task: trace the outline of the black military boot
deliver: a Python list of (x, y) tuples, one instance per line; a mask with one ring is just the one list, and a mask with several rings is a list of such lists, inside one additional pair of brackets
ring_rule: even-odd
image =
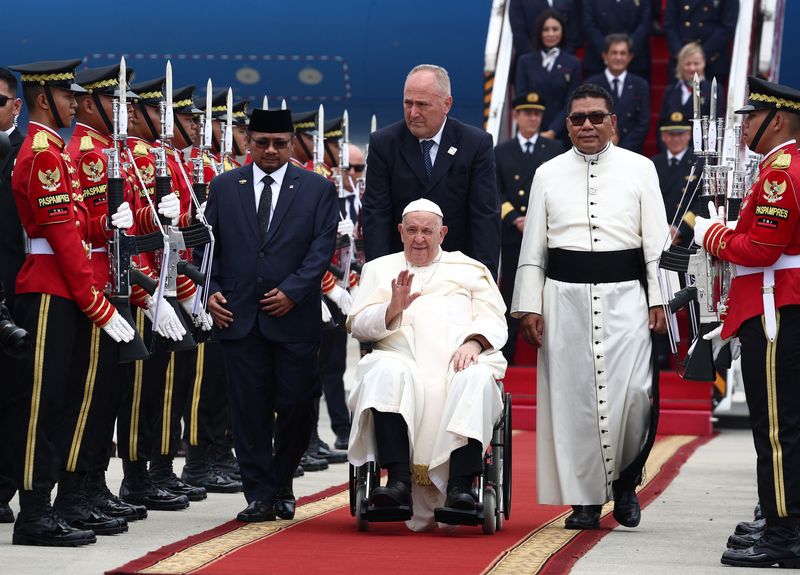
[(147, 462), (142, 460), (132, 461), (122, 459), (124, 476), (120, 489), (119, 496), (124, 502), (136, 505), (143, 505), (149, 510), (181, 510), (189, 507), (189, 499), (184, 495), (177, 495), (160, 488), (153, 482), (147, 469)]
[(178, 478), (173, 471), (173, 460), (171, 456), (159, 456), (154, 456), (150, 463), (150, 475), (153, 481), (158, 487), (174, 494), (185, 495), (191, 501), (200, 501), (207, 498), (207, 492), (205, 488), (192, 486), (185, 483)]
[(93, 531), (97, 535), (113, 535), (128, 531), (127, 521), (123, 518), (111, 518), (95, 507), (89, 504), (85, 483), (85, 475), (77, 473), (62, 471), (60, 475), (58, 486), (58, 493), (53, 506), (59, 515), (74, 528)]
[(129, 522), (147, 518), (147, 508), (142, 505), (136, 505), (124, 502), (115, 495), (111, 493), (107, 486), (104, 471), (91, 473), (86, 476), (86, 490), (90, 504), (97, 508), (110, 517), (123, 518)]
[(181, 480), (190, 485), (205, 488), (207, 492), (228, 493), (242, 492), (242, 481), (235, 481), (231, 477), (212, 466), (210, 460), (210, 449), (206, 446), (195, 446), (189, 445), (187, 451), (187, 458), (181, 474)]
[(50, 503), (50, 489), (37, 489), (33, 491), (19, 490), (20, 511), (15, 522), (12, 542), (16, 545), (65, 546), (79, 546), (97, 542), (93, 531), (74, 528), (64, 521), (52, 507)]
[(235, 481), (241, 481), (241, 474), (237, 459), (230, 447), (225, 445), (212, 445), (208, 447), (208, 458), (212, 466), (215, 470), (223, 473)]
[(15, 519), (13, 511), (8, 503), (9, 502), (0, 502), (0, 523), (13, 523)]
[(721, 557), (721, 564), (745, 567), (769, 567), (775, 565), (786, 568), (800, 568), (800, 519), (794, 518), (783, 518), (775, 521), (769, 520), (765, 529), (760, 538), (756, 539), (752, 546), (744, 549), (728, 548)]
[(310, 440), (308, 449), (306, 454), (318, 459), (323, 459), (330, 464), (343, 463), (347, 461), (347, 452), (331, 450), (328, 444), (321, 440), (316, 431), (314, 431)]

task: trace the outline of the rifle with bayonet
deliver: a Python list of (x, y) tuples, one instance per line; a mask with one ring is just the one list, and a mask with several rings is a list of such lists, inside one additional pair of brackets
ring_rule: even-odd
[[(124, 201), (124, 180), (121, 167), (121, 154), (126, 150), (127, 130), (127, 73), (124, 57), (120, 62), (119, 84), (119, 96), (112, 102), (112, 147), (103, 150), (108, 159), (107, 170), (107, 192), (108, 222), (112, 233), (108, 247), (110, 280), (105, 289), (109, 298), (123, 318), (135, 329), (135, 323), (130, 306), (131, 289), (133, 284), (139, 285), (151, 295), (159, 293), (159, 284), (132, 265), (131, 258), (145, 252), (155, 251), (165, 246), (163, 233), (156, 231), (148, 235), (131, 236), (110, 224), (112, 216)], [(148, 347), (143, 341), (140, 334), (136, 333), (132, 341), (119, 345), (119, 363), (148, 359), (149, 355)]]

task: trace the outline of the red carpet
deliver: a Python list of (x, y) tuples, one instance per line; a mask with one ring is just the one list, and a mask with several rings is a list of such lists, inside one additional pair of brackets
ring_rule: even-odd
[[(479, 527), (460, 527), (453, 535), (436, 531), (429, 533), (411, 533), (402, 523), (371, 524), (368, 533), (359, 533), (349, 512), (346, 484), (300, 500), (296, 520), (244, 525), (234, 521), (158, 550), (108, 573), (118, 575), (138, 573), (224, 575), (303, 573), (363, 573), (377, 571), (384, 575), (415, 573), (499, 574), (504, 573), (566, 573), (573, 563), (616, 524), (609, 514), (602, 521), (603, 529), (586, 533), (563, 530), (563, 521), (567, 507), (540, 506), (535, 503), (535, 433), (521, 432), (514, 436), (514, 471), (511, 520), (504, 523), (503, 530), (493, 535), (482, 535)], [(648, 484), (641, 490), (640, 499), (645, 506), (665, 488), (691, 453), (709, 438), (671, 436), (658, 440), (648, 463)], [(609, 504), (603, 512), (611, 512)]]

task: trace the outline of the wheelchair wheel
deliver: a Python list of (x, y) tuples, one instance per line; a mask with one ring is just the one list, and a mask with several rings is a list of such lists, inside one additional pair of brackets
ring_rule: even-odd
[(491, 535), (495, 533), (497, 526), (497, 515), (496, 511), (497, 497), (493, 488), (487, 487), (484, 492), (484, 499), (483, 503), (484, 519), (482, 530), (483, 534)]
[(366, 532), (369, 528), (369, 522), (362, 517), (362, 512), (365, 496), (366, 498), (366, 486), (362, 483), (358, 485), (355, 494), (355, 511), (356, 525), (359, 532)]
[(504, 416), (503, 461), (503, 482), (502, 486), (503, 506), (503, 512), (507, 521), (510, 517), (512, 486), (512, 401), (511, 394), (507, 393), (505, 397)]

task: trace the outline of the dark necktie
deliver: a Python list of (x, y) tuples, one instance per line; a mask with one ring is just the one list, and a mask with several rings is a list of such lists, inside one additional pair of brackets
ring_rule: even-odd
[(529, 141), (528, 140), (525, 144), (525, 153), (530, 155), (531, 154), (533, 153), (533, 144)]
[(422, 146), (423, 158), (425, 166), (426, 174), (429, 178), (432, 171), (432, 163), (431, 159), (430, 154), (434, 141), (432, 140), (424, 140), (421, 142)]
[(271, 185), (274, 181), (272, 177), (266, 174), (262, 179), (264, 183), (264, 187), (261, 194), (258, 205), (257, 212), (260, 234), (262, 241), (266, 238), (268, 230), (272, 201), (272, 194)]
[(348, 211), (348, 215), (352, 222), (357, 222), (357, 216), (355, 208), (355, 194), (352, 194), (348, 196), (347, 195), (346, 199)]
[(613, 94), (615, 99), (619, 97), (619, 79), (615, 77), (612, 81)]
[(678, 166), (678, 163), (679, 161), (677, 157), (672, 157), (670, 160), (670, 168), (674, 168)]

